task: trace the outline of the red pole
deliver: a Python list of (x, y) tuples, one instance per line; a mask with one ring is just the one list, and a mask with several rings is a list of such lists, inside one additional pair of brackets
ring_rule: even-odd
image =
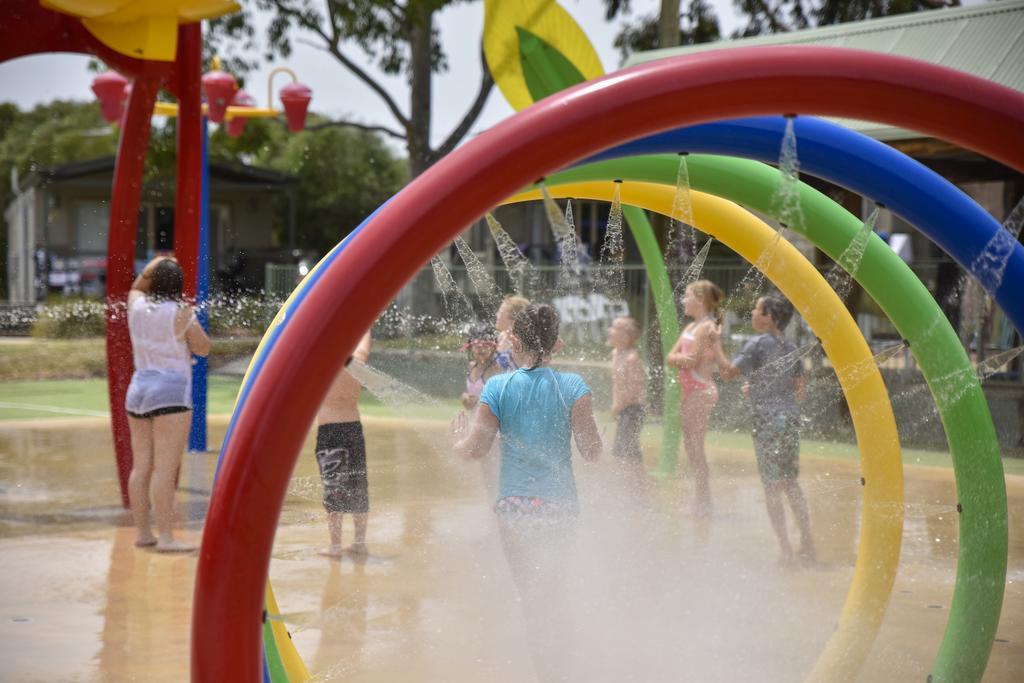
[(201, 94), (201, 23), (180, 25), (178, 32), (178, 102), (179, 108), (177, 120), (177, 176), (175, 205), (174, 252), (184, 272), (184, 291), (187, 298), (194, 299), (196, 291), (199, 242), (199, 214), (201, 199), (202, 167)]
[(126, 116), (119, 140), (113, 180), (107, 252), (106, 297), (106, 353), (111, 422), (122, 502), (125, 507), (129, 506), (127, 484), (133, 461), (130, 436), (124, 403), (133, 368), (131, 343), (128, 330), (126, 310), (127, 295), (134, 277), (135, 241), (143, 171), (150, 132), (150, 124), (154, 102), (159, 88), (159, 79), (140, 77), (133, 82)]

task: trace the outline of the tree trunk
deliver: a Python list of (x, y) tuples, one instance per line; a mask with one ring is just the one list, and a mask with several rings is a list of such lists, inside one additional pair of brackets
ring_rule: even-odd
[(430, 141), (432, 102), (432, 27), (433, 11), (420, 7), (418, 16), (413, 16), (410, 28), (410, 124), (407, 143), (409, 158), (410, 179), (416, 177), (428, 168), (434, 162)]
[(661, 8), (659, 18), (659, 48), (677, 47), (680, 43), (680, 0), (661, 0)]

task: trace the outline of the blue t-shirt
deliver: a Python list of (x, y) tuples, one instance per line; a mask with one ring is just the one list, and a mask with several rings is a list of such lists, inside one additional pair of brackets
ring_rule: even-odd
[(571, 410), (576, 401), (591, 391), (579, 375), (558, 372), (546, 367), (533, 369), (521, 368), (509, 374), (494, 376), (487, 381), (479, 400), (489, 408), (499, 421), (502, 454), (498, 497), (517, 496), (536, 497), (553, 502), (576, 502), (576, 488), (571, 462)]
[(733, 365), (739, 368), (750, 386), (750, 401), (755, 418), (770, 419), (778, 415), (799, 415), (794, 388), (794, 379), (804, 374), (800, 359), (792, 355), (797, 347), (787, 339), (764, 333), (746, 342), (739, 353), (733, 360)]

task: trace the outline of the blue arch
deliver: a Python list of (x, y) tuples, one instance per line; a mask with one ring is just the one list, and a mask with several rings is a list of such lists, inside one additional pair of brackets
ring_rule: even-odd
[[(833, 123), (813, 117), (798, 116), (794, 120), (800, 171), (850, 189), (879, 203), (919, 229), (973, 275), (1004, 311), (1019, 332), (1024, 334), (1024, 297), (1019, 295), (1024, 288), (1024, 246), (1011, 238), (998, 221), (958, 188), (922, 164), (887, 145)], [(753, 117), (680, 128), (650, 136), (607, 150), (580, 163), (613, 158), (650, 154), (688, 152), (728, 155), (776, 164), (786, 125), (786, 117)], [(992, 258), (1004, 257), (1006, 262), (1002, 277), (998, 279), (986, 265)]]

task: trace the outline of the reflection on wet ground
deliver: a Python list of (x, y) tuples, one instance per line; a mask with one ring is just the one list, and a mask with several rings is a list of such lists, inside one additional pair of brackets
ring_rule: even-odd
[[(794, 570), (780, 567), (751, 453), (713, 448), (715, 515), (707, 520), (685, 515), (679, 480), (654, 480), (639, 494), (609, 462), (578, 466), (583, 514), (562, 579), (570, 607), (573, 681), (799, 680), (810, 670), (842, 607), (855, 561), (861, 493), (856, 462), (805, 455), (801, 480), (809, 499), (819, 557), (817, 566)], [(486, 491), (487, 465), (457, 461), (444, 454), (442, 424), (369, 418), (366, 422), (371, 484), (370, 555), (331, 561), (314, 553), (327, 539), (320, 506), (320, 485), (310, 442), (296, 467), (275, 543), (271, 574), (284, 619), (303, 658), (320, 681), (533, 681), (522, 613), (500, 546)], [(108, 428), (103, 421), (66, 420), (0, 425), (0, 633), (6, 680), (184, 680), (188, 674), (189, 628), (195, 556), (161, 556), (132, 546), (132, 532), (120, 507)], [(956, 524), (954, 481), (950, 469), (908, 467), (904, 540), (900, 569), (886, 619), (860, 680), (924, 680), (942, 638), (955, 576)], [(1006, 600), (985, 681), (1016, 681), (1024, 667), (1024, 477), (1008, 477), (1011, 515), (1010, 561)], [(199, 538), (215, 455), (194, 455), (183, 466), (179, 502), (185, 538)], [(225, 425), (213, 424), (211, 442), (221, 439)]]

